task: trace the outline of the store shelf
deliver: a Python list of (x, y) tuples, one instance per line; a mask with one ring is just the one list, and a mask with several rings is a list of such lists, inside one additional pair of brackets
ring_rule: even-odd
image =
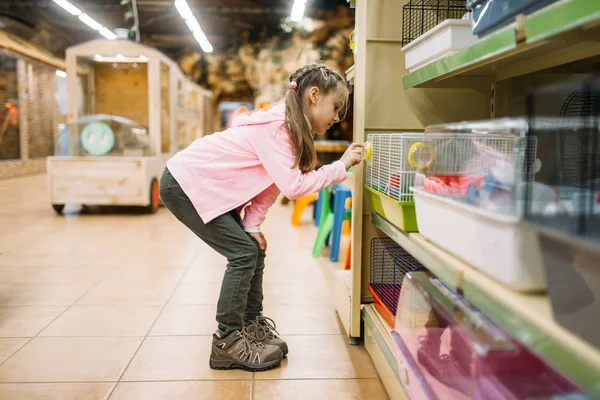
[(589, 24), (600, 23), (600, 5), (597, 1), (583, 0), (571, 0), (559, 2), (541, 10), (525, 19), (524, 25), (527, 43), (533, 43), (580, 27), (584, 27)]
[[(486, 37), (474, 44), (452, 55), (438, 60), (404, 76), (403, 75), (403, 89), (418, 87), (436, 87), (440, 82), (455, 78), (490, 78), (499, 81), (558, 66), (600, 55), (600, 2), (588, 0), (564, 0), (522, 19), (522, 23), (515, 23)], [(463, 86), (465, 81), (456, 80), (457, 86)], [(453, 81), (445, 83), (451, 85)]]
[(353, 65), (345, 71), (346, 78), (348, 82), (352, 82), (354, 80), (355, 74), (355, 65)]
[(362, 306), (362, 316), (365, 326), (365, 347), (370, 354), (381, 379), (391, 399), (409, 399), (402, 385), (398, 370), (398, 363), (396, 359), (394, 348), (394, 344), (390, 335), (390, 330), (372, 304)]
[(594, 398), (600, 398), (600, 351), (566, 330), (555, 321), (552, 315), (549, 298), (545, 295), (516, 293), (430, 243), (417, 233), (406, 234), (377, 214), (372, 212), (373, 223), (381, 230), (403, 247), (446, 284), (455, 290), (462, 291), (466, 299), (481, 310), (492, 320), (539, 355), (551, 365), (584, 389)]
[(314, 143), (315, 151), (319, 152), (332, 153), (341, 153), (345, 152), (350, 143), (349, 141), (339, 140), (315, 140)]

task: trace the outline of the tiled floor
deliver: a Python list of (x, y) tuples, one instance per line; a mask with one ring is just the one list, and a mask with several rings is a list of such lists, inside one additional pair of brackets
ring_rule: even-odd
[(269, 244), (265, 284), (265, 313), (276, 320), (280, 332), (289, 343), (290, 353), (280, 368), (262, 373), (210, 370), (208, 363), (215, 308), (225, 261), (196, 238), (162, 207), (155, 216), (98, 209), (93, 214), (55, 216), (47, 199), (44, 175), (0, 182), (0, 399), (225, 399), (388, 399), (370, 358), (363, 347), (348, 346), (332, 302), (331, 265), (325, 258), (316, 260), (309, 256), (315, 232), (307, 211), (302, 228), (293, 228), (290, 223), (291, 206), (275, 205), (263, 228)]

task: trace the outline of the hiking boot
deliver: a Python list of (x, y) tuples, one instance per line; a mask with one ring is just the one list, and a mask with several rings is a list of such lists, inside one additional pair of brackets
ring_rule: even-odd
[(271, 319), (263, 316), (259, 316), (253, 321), (245, 321), (245, 327), (250, 335), (257, 341), (265, 345), (270, 345), (280, 347), (284, 357), (286, 357), (288, 353), (288, 347), (286, 342), (279, 337), (279, 333), (277, 332), (275, 322)]
[(215, 334), (213, 336), (212, 350), (210, 358), (210, 368), (219, 370), (242, 369), (252, 372), (269, 370), (278, 366), (283, 358), (281, 350), (276, 346), (264, 345), (254, 339), (244, 327), (242, 330), (233, 332), (222, 338)]

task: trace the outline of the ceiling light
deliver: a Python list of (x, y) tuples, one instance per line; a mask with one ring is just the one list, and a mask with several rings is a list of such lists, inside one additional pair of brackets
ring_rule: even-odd
[(56, 70), (55, 75), (56, 73), (56, 76), (60, 77), (65, 78), (67, 77), (67, 73), (64, 71), (60, 70)]
[(103, 26), (92, 18), (88, 16), (88, 15), (84, 13), (85, 14), (80, 14), (78, 17), (81, 21), (92, 29), (97, 31), (104, 27)]
[(197, 20), (189, 6), (185, 0), (175, 0), (174, 4), (177, 10), (186, 23), (188, 27), (204, 52), (209, 53), (213, 51), (213, 47), (202, 30)]
[(111, 31), (107, 28), (106, 27), (102, 27), (99, 31), (99, 33), (107, 39), (113, 40), (117, 38), (117, 35)]
[(306, 0), (295, 0), (293, 6), (290, 18), (293, 21), (298, 22), (302, 20), (304, 15), (305, 10)]
[(177, 10), (183, 19), (185, 20), (191, 17), (193, 17), (193, 13), (189, 6), (185, 0), (175, 0), (175, 6)]
[(114, 40), (117, 36), (111, 31), (95, 20), (78, 8), (66, 0), (54, 0), (52, 1), (65, 10), (70, 14), (79, 18), (79, 20), (85, 24), (92, 29), (99, 32), (103, 36), (108, 39)]
[(78, 8), (74, 6), (66, 0), (53, 0), (55, 3), (64, 9), (71, 14), (75, 16), (82, 14), (82, 13)]

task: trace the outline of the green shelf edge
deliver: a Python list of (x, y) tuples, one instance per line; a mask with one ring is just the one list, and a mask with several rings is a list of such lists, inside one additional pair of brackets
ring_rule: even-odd
[(406, 75), (402, 78), (404, 90), (409, 89), (423, 83), (470, 65), (483, 61), (514, 49), (517, 47), (516, 28), (512, 25), (490, 35), (478, 42), (454, 54), (431, 63), (413, 72)]
[(551, 365), (583, 389), (591, 398), (600, 398), (600, 370), (576, 357), (570, 352), (568, 347), (554, 340), (552, 336), (541, 330), (534, 324), (516, 314), (509, 308), (497, 301), (491, 300), (489, 294), (482, 290), (466, 278), (463, 282), (464, 296), (469, 302), (478, 308), (486, 315), (527, 347), (531, 349)]
[(385, 358), (394, 373), (396, 378), (400, 384), (400, 385), (404, 390), (404, 386), (400, 382), (399, 374), (398, 370), (397, 361), (395, 356), (392, 350), (390, 350), (388, 346), (383, 337), (377, 328), (374, 322), (368, 312), (363, 307), (362, 311), (363, 319), (371, 332), (373, 333), (373, 337), (384, 355)]
[(525, 20), (526, 43), (534, 43), (547, 38), (573, 29), (579, 27), (596, 20), (600, 20), (600, 1), (594, 0), (564, 0), (564, 1), (553, 4), (529, 16)]

